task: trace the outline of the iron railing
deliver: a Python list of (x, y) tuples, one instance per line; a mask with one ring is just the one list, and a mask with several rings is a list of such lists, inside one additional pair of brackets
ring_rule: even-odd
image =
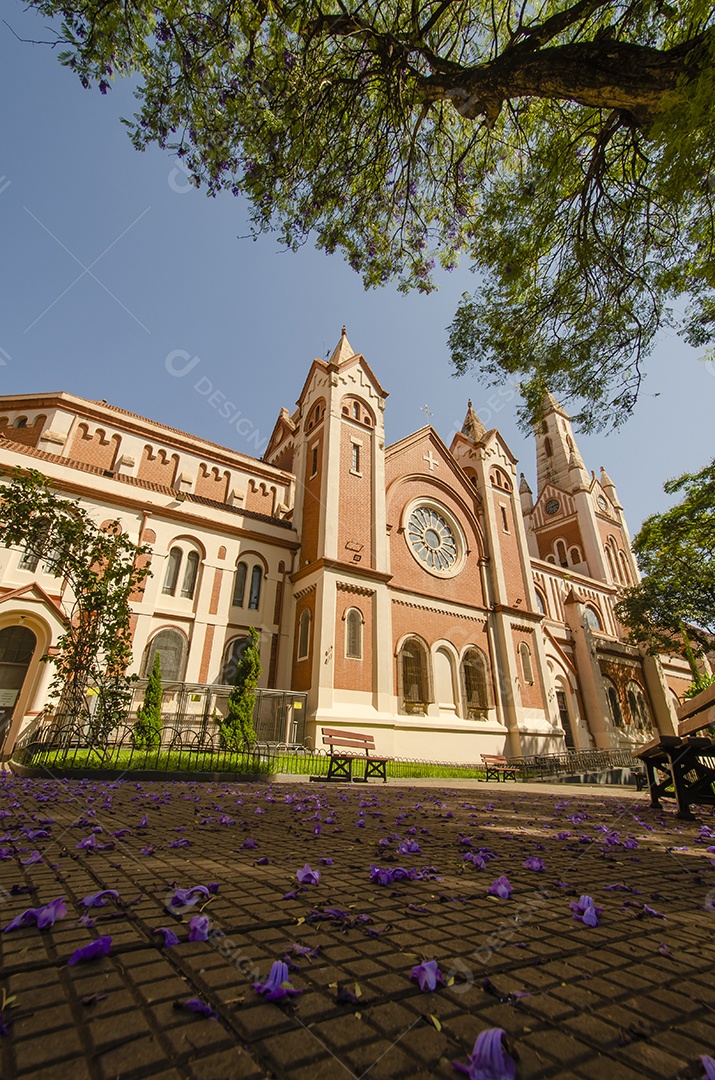
[(524, 756), (510, 758), (510, 764), (517, 765), (525, 778), (536, 776), (540, 777), (562, 775), (571, 775), (603, 771), (611, 769), (637, 766), (638, 762), (634, 760), (632, 750), (628, 748), (610, 748), (606, 749), (572, 750), (557, 754)]

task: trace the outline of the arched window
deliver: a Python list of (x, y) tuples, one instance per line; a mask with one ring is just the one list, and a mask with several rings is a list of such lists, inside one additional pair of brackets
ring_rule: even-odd
[(615, 687), (607, 678), (604, 682), (606, 690), (611, 718), (612, 721), (617, 728), (624, 728), (624, 719), (617, 691)]
[(555, 546), (556, 557), (559, 564), (563, 567), (568, 566), (568, 562), (567, 557), (565, 544), (563, 540), (557, 540)]
[(534, 676), (530, 649), (526, 642), (521, 642), (519, 646), (519, 651), (523, 675), (525, 682), (531, 686), (534, 682)]
[(617, 575), (612, 552), (610, 545), (605, 545), (605, 551), (609, 568), (613, 582), (616, 583), (619, 579)]
[(36, 570), (39, 562), (39, 555), (27, 549), (25, 549), (18, 563), (18, 569), (33, 572)]
[(582, 557), (580, 549), (577, 547), (572, 547), (569, 553), (571, 565), (579, 565), (582, 561)]
[(180, 548), (175, 547), (170, 550), (168, 557), (165, 576), (162, 590), (163, 594), (171, 595), (175, 595), (182, 558), (182, 552)]
[(247, 573), (247, 564), (244, 562), (238, 562), (234, 580), (234, 587), (232, 599), (232, 605), (238, 607), (243, 607)]
[(193, 599), (196, 587), (197, 580), (200, 561), (200, 557), (197, 551), (190, 551), (188, 554), (181, 591), (181, 597), (189, 599)]
[(422, 643), (417, 638), (410, 638), (403, 644), (399, 658), (399, 669), (401, 677), (401, 687), (403, 703), (407, 705), (425, 705), (429, 700), (429, 686), (427, 660), (427, 653)]
[(618, 554), (622, 572), (622, 579), (624, 584), (628, 584), (630, 580), (629, 568), (625, 551), (619, 550)]
[(358, 401), (353, 401), (353, 417), (358, 420), (360, 419), (360, 405)]
[(549, 437), (545, 437), (544, 444), (545, 452), (548, 457), (552, 456), (553, 452), (551, 440)]
[(363, 619), (362, 614), (358, 608), (352, 608), (347, 611), (345, 618), (345, 657), (355, 659), (362, 659), (363, 655)]
[(256, 611), (259, 607), (263, 572), (261, 566), (257, 564), (253, 567), (251, 576), (248, 608)]
[(465, 652), (461, 665), (461, 678), (465, 715), (471, 717), (484, 714), (488, 709), (490, 704), (488, 686), (488, 664), (486, 656), (478, 648), (470, 648)]
[(584, 609), (584, 617), (587, 624), (591, 629), (600, 631), (602, 629), (602, 625), (600, 617), (596, 609), (587, 604)]
[(224, 658), (221, 675), (221, 683), (225, 685), (234, 685), (236, 678), (238, 663), (242, 656), (249, 641), (248, 636), (244, 636), (233, 639), (226, 648)]
[(152, 670), (156, 653), (160, 655), (162, 682), (176, 682), (183, 681), (185, 670), (188, 647), (186, 638), (178, 630), (166, 629), (158, 632), (150, 641), (145, 654), (145, 661), (143, 671), (143, 676), (148, 677)]
[(307, 659), (309, 655), (310, 643), (311, 613), (309, 609), (304, 609), (301, 614), (299, 622), (298, 643), (297, 659), (302, 660)]
[(650, 714), (643, 691), (640, 685), (634, 681), (630, 681), (626, 688), (628, 704), (631, 720), (635, 727), (641, 731), (650, 731), (652, 724)]
[(536, 606), (538, 611), (543, 615), (547, 615), (546, 603), (544, 598), (540, 591), (537, 589), (535, 590)]
[(27, 427), (28, 420), (26, 416), (22, 416), (16, 418), (12, 426), (17, 429), (23, 429)]
[(545, 560), (546, 562), (555, 565), (556, 561), (555, 556), (551, 554), (547, 554)]

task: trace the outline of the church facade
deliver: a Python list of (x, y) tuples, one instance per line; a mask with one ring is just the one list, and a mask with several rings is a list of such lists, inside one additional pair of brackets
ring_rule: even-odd
[[(146, 676), (158, 651), (165, 680), (200, 685), (226, 685), (251, 625), (259, 629), (264, 686), (305, 693), (307, 741), (320, 747), (322, 725), (371, 733), (381, 754), (429, 760), (478, 763), (482, 753), (515, 756), (580, 748), (629, 747), (675, 729), (675, 709), (691, 678), (681, 657), (646, 657), (629, 644), (613, 613), (620, 588), (638, 580), (623, 510), (611, 477), (586, 470), (565, 410), (551, 397), (536, 428), (537, 490), (532, 493), (500, 433), (486, 430), (470, 404), (462, 429), (447, 447), (430, 426), (385, 446), (386, 393), (363, 355), (354, 352), (344, 331), (330, 359), (313, 361), (294, 410), (281, 409), (264, 457), (260, 461), (108, 405), (61, 393), (0, 397), (0, 466), (5, 476), (15, 468), (34, 468), (49, 477), (58, 493), (80, 500), (100, 524), (117, 519), (134, 541), (150, 544), (152, 576), (132, 603), (133, 673)], [(41, 662), (63, 630), (66, 606), (63, 581), (23, 550), (0, 549), (0, 739), (5, 757), (24, 728), (37, 722), (47, 702), (51, 668)]]

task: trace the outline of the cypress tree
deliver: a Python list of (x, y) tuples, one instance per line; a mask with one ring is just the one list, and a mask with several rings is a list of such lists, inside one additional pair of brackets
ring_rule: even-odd
[(137, 716), (134, 728), (134, 744), (136, 748), (150, 750), (159, 746), (161, 740), (162, 726), (161, 712), (162, 706), (162, 688), (160, 654), (156, 652), (153, 665), (147, 684), (143, 705), (137, 710)]

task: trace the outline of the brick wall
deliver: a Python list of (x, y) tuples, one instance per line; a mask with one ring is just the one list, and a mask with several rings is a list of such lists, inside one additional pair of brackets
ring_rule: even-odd
[(45, 414), (37, 415), (31, 425), (29, 421), (25, 427), (12, 427), (13, 421), (6, 416), (0, 417), (0, 433), (15, 442), (24, 445), (36, 447), (43, 430), (47, 418)]
[(120, 434), (115, 434), (109, 437), (103, 429), (99, 428), (92, 434), (89, 433), (88, 425), (83, 423), (78, 426), (73, 439), (69, 453), (70, 459), (88, 464), (106, 470), (112, 469), (117, 456), (121, 440)]
[(179, 457), (176, 453), (169, 456), (165, 450), (161, 449), (155, 451), (151, 446), (145, 445), (143, 449), (138, 472), (139, 479), (164, 486), (170, 487), (174, 484), (179, 464)]
[(247, 510), (269, 515), (273, 515), (276, 488), (265, 483), (253, 479), (249, 479), (245, 507)]
[[(315, 592), (313, 589), (296, 603), (293, 661), (293, 668), (292, 689), (298, 691), (306, 691), (310, 689), (311, 683), (312, 660), (315, 629)], [(299, 661), (297, 658), (298, 654), (300, 617), (306, 608), (311, 614), (311, 621), (308, 654), (307, 658)]]
[(221, 472), (217, 467), (210, 467), (202, 462), (199, 467), (196, 479), (195, 494), (201, 497), (210, 499), (220, 502), (226, 502), (227, 498), (230, 475), (228, 471)]
[[(346, 562), (353, 562), (353, 554), (359, 554), (361, 567), (374, 567), (372, 544), (372, 516), (373, 494), (372, 448), (374, 432), (361, 424), (343, 421), (341, 428), (339, 517), (338, 540), (338, 558)], [(359, 476), (352, 471), (354, 437), (359, 443)], [(362, 550), (356, 550), (361, 544)]]
[[(338, 587), (336, 603), (336, 627), (334, 649), (334, 686), (339, 689), (372, 692), (373, 688), (373, 617), (374, 595), (345, 590)], [(363, 619), (362, 636), (362, 659), (346, 658), (346, 613), (351, 607), (360, 611)]]
[[(494, 699), (494, 666), (486, 630), (486, 623), (475, 619), (468, 619), (446, 612), (440, 612), (392, 599), (393, 653), (396, 654), (397, 646), (401, 639), (408, 634), (414, 634), (420, 637), (430, 649), (435, 642), (443, 640), (450, 642), (457, 650), (459, 654), (469, 645), (476, 645), (489, 659), (491, 679), (490, 696)], [(399, 693), (397, 656), (395, 655), (394, 664), (394, 693)]]

